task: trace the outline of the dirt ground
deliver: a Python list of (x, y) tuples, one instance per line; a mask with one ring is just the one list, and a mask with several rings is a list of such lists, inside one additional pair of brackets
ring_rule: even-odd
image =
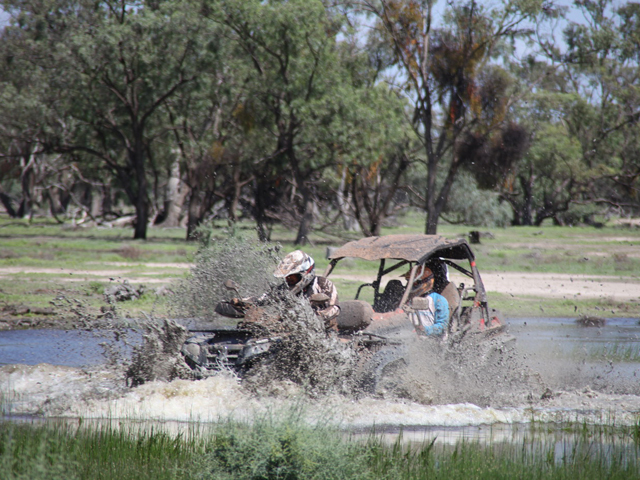
[(483, 273), (482, 278), (488, 291), (521, 296), (523, 295), (546, 298), (601, 298), (610, 299), (621, 302), (640, 299), (640, 281), (630, 282), (629, 278), (624, 278), (612, 276), (592, 276), (584, 275), (529, 273)]
[[(546, 298), (603, 298), (621, 302), (640, 299), (640, 279), (631, 280), (627, 277), (578, 275), (551, 273), (552, 274), (538, 273), (512, 272), (501, 273), (485, 272), (481, 274), (487, 291), (518, 296), (528, 296)], [(112, 280), (127, 280), (132, 284), (164, 284), (169, 282), (165, 279), (152, 277), (161, 271), (166, 273), (167, 269), (175, 270), (177, 274), (188, 269), (190, 265), (186, 263), (153, 263), (147, 265), (148, 276), (122, 268), (123, 264), (113, 264), (114, 269), (87, 270), (19, 267), (8, 267), (0, 268), (0, 278), (6, 278), (19, 273), (57, 274), (66, 282), (100, 281), (105, 282)], [(361, 281), (369, 281), (364, 276), (352, 275), (333, 275), (332, 278)], [(465, 279), (452, 277), (452, 281), (457, 283)]]

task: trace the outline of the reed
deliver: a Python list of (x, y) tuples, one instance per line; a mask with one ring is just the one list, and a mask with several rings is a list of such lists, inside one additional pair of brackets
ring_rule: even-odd
[(560, 425), (536, 424), (524, 427), (528, 433), (518, 441), (489, 443), (461, 441), (453, 445), (436, 443), (436, 439), (420, 444), (405, 442), (401, 436), (391, 445), (374, 433), (365, 440), (355, 438), (336, 428), (326, 425), (310, 425), (294, 414), (282, 419), (267, 415), (250, 423), (228, 420), (203, 429), (195, 423), (186, 433), (171, 434), (158, 427), (142, 428), (131, 422), (109, 422), (93, 425), (50, 422), (40, 424), (7, 422), (0, 423), (0, 475), (3, 479), (134, 479), (143, 478), (166, 479), (372, 479), (425, 479), (429, 478), (474, 479), (518, 478), (523, 479), (626, 479), (640, 477), (639, 453), (640, 425), (628, 427), (598, 426), (576, 423)]
[(65, 422), (38, 424), (5, 422), (0, 424), (0, 465), (1, 477), (6, 480), (21, 479), (106, 479), (131, 480), (144, 478), (165, 479), (189, 478), (189, 461), (197, 451), (203, 451), (197, 439), (186, 440), (180, 436), (173, 437), (161, 431), (136, 430), (123, 424), (116, 426), (108, 424), (95, 428), (85, 428), (81, 425), (75, 426)]

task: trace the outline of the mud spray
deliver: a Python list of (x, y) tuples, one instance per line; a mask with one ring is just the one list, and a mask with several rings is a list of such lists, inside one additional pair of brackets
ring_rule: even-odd
[[(315, 416), (334, 417), (340, 424), (353, 426), (390, 425), (429, 425), (452, 426), (558, 420), (562, 419), (633, 424), (640, 409), (640, 397), (620, 392), (597, 393), (578, 381), (570, 390), (553, 381), (572, 376), (572, 371), (555, 368), (555, 376), (539, 374), (513, 344), (503, 339), (453, 338), (442, 341), (415, 338), (408, 342), (406, 358), (390, 375), (392, 381), (374, 393), (363, 391), (358, 377), (363, 357), (356, 345), (327, 334), (320, 319), (314, 315), (309, 305), (281, 288), (272, 273), (283, 253), (276, 247), (232, 239), (200, 248), (189, 276), (173, 287), (172, 314), (178, 321), (149, 317), (133, 321), (120, 319), (114, 305), (107, 306), (99, 316), (92, 317), (72, 302), (68, 305), (77, 311), (80, 327), (104, 336), (103, 347), (107, 353), (107, 364), (89, 369), (19, 365), (0, 367), (1, 404), (6, 413), (19, 414), (70, 415), (151, 420), (214, 421), (231, 416), (244, 419), (287, 402), (312, 402)], [(233, 325), (233, 320), (213, 315), (216, 302), (238, 295), (246, 297), (266, 295), (262, 314), (278, 320), (262, 327), (286, 336), (277, 352), (241, 378), (225, 371), (204, 380), (196, 380), (180, 354), (180, 347), (189, 334), (184, 325), (197, 324), (199, 329)], [(238, 283), (238, 292), (231, 292), (223, 286), (227, 279)]]

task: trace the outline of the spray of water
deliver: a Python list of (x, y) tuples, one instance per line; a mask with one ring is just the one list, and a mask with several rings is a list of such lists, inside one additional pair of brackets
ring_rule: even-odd
[[(215, 323), (220, 321), (213, 312), (218, 301), (234, 296), (239, 297), (259, 296), (268, 291), (275, 285), (275, 279), (272, 274), (279, 261), (280, 246), (252, 242), (236, 237), (232, 237), (223, 241), (205, 241), (199, 249), (194, 259), (194, 264), (187, 278), (177, 284), (173, 290), (175, 292), (170, 301), (176, 318), (192, 318)], [(227, 280), (233, 280), (238, 286), (238, 292), (230, 292), (224, 285)]]
[[(249, 310), (241, 328), (253, 330), (256, 336), (279, 336), (283, 339), (267, 358), (250, 369), (242, 380), (242, 387), (254, 395), (279, 395), (292, 390), (314, 396), (336, 394), (359, 397), (373, 392), (362, 392), (362, 376), (373, 355), (353, 341), (346, 341), (326, 332), (323, 321), (314, 314), (307, 301), (293, 295), (272, 276), (279, 259), (280, 248), (231, 237), (225, 241), (205, 243), (200, 247), (189, 275), (172, 288), (175, 293), (171, 301), (173, 316), (178, 319), (193, 318), (212, 326), (229, 325), (230, 319), (215, 315), (214, 308), (219, 301), (233, 296), (261, 297), (260, 306)], [(514, 402), (515, 397), (540, 396), (544, 388), (520, 361), (514, 350), (498, 339), (481, 341), (471, 338), (442, 342), (415, 337), (407, 340), (403, 361), (394, 363), (394, 370), (387, 373), (391, 380), (375, 391), (374, 395), (392, 399), (402, 397), (424, 404), (469, 403), (498, 406)], [(99, 316), (92, 316), (71, 301), (81, 327), (96, 332), (109, 332), (103, 345), (112, 368), (122, 374), (125, 385), (136, 386), (157, 380), (194, 379), (193, 373), (185, 363), (179, 351), (190, 332), (176, 321), (150, 317), (126, 322), (119, 317), (115, 304), (110, 303)], [(231, 293), (223, 284), (232, 279), (239, 287)]]
[[(280, 260), (280, 247), (252, 242), (235, 237), (225, 241), (204, 244), (197, 253), (191, 273), (176, 289), (173, 305), (177, 316), (188, 316), (215, 325), (230, 321), (214, 314), (215, 305), (221, 300), (234, 296), (245, 298), (260, 298), (259, 307), (250, 309), (242, 323), (242, 328), (253, 331), (256, 336), (282, 336), (282, 341), (268, 358), (250, 370), (245, 377), (243, 383), (248, 390), (254, 393), (268, 394), (288, 390), (287, 385), (294, 384), (312, 395), (334, 392), (346, 393), (349, 389), (350, 376), (355, 360), (355, 353), (349, 345), (326, 333), (322, 320), (314, 314), (307, 301), (292, 295), (272, 274)], [(230, 292), (224, 285), (227, 280), (233, 280), (238, 286), (237, 291)]]
[(546, 389), (537, 375), (524, 364), (513, 343), (503, 336), (493, 338), (471, 337), (467, 336), (461, 341), (437, 341), (423, 340), (410, 342), (408, 351), (405, 389), (411, 397), (423, 403), (445, 404), (452, 403), (472, 403), (477, 405), (498, 407), (524, 403), (533, 399), (540, 399)]
[(313, 396), (321, 394), (336, 393), (346, 394), (353, 389), (352, 376), (358, 356), (350, 343), (340, 341), (337, 336), (326, 332), (323, 320), (316, 316), (307, 301), (291, 295), (287, 289), (276, 288), (271, 291), (268, 297), (268, 317), (279, 320), (270, 324), (265, 333), (269, 335), (284, 333), (282, 341), (269, 358), (251, 370), (245, 380), (246, 387), (257, 393), (271, 394), (283, 388), (283, 384), (291, 383), (303, 387), (304, 391)]

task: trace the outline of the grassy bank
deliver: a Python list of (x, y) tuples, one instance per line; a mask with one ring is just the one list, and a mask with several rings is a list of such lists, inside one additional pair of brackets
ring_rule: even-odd
[(532, 437), (521, 443), (502, 442), (493, 444), (460, 441), (454, 445), (438, 444), (434, 441), (417, 445), (404, 443), (386, 444), (373, 434), (368, 440), (356, 440), (335, 429), (309, 426), (294, 419), (276, 421), (266, 418), (251, 425), (229, 421), (213, 426), (206, 432), (192, 432), (188, 435), (170, 435), (160, 430), (135, 430), (131, 423), (91, 428), (64, 423), (32, 424), (0, 423), (0, 470), (5, 480), (22, 479), (114, 479), (121, 480), (147, 478), (160, 479), (409, 479), (434, 478), (459, 479), (542, 479), (617, 479), (639, 478), (640, 472), (637, 428), (598, 427), (598, 431), (579, 425), (557, 426), (559, 430), (571, 430), (573, 434), (569, 442), (546, 441), (535, 435), (535, 425), (531, 430)]
[[(145, 285), (144, 292), (140, 299), (118, 304), (122, 315), (136, 316), (150, 311), (159, 316), (167, 313), (163, 288), (185, 275), (197, 247), (195, 242), (186, 242), (184, 229), (150, 228), (146, 241), (131, 240), (132, 231), (128, 229), (71, 226), (55, 224), (46, 220), (36, 220), (30, 223), (0, 217), (0, 328), (57, 326), (72, 316), (68, 309), (54, 308), (51, 303), (57, 297), (64, 297), (74, 305), (80, 302), (98, 311), (104, 304), (103, 293), (105, 288), (127, 281), (137, 287)], [(640, 245), (640, 229), (613, 225), (604, 228), (584, 227), (519, 227), (482, 231), (481, 244), (473, 246), (481, 272), (530, 272), (609, 276), (640, 285), (640, 259), (637, 255)], [(610, 299), (543, 299), (524, 296), (515, 298), (490, 292), (490, 302), (509, 316), (573, 316), (578, 304), (581, 312), (595, 315), (640, 317), (640, 302), (615, 302)], [(357, 238), (356, 234), (333, 235), (318, 233), (311, 237), (312, 244), (304, 248), (316, 259), (318, 272), (322, 272), (328, 263), (325, 257), (327, 247), (340, 245), (350, 239)], [(421, 233), (424, 229), (422, 215), (413, 214), (399, 218), (395, 226), (383, 229), (383, 234), (402, 233)], [(374, 267), (369, 262), (346, 260), (339, 267), (352, 275), (374, 275)], [(275, 228), (272, 237), (273, 241), (281, 244), (285, 253), (295, 248), (291, 231)], [(342, 298), (353, 298), (361, 281), (337, 279), (337, 284)], [(438, 233), (451, 237), (467, 235), (471, 227), (441, 225)], [(251, 223), (240, 223), (235, 230), (237, 234), (251, 238), (256, 238)], [(213, 228), (214, 239), (221, 240), (229, 233), (226, 223), (221, 222)]]

